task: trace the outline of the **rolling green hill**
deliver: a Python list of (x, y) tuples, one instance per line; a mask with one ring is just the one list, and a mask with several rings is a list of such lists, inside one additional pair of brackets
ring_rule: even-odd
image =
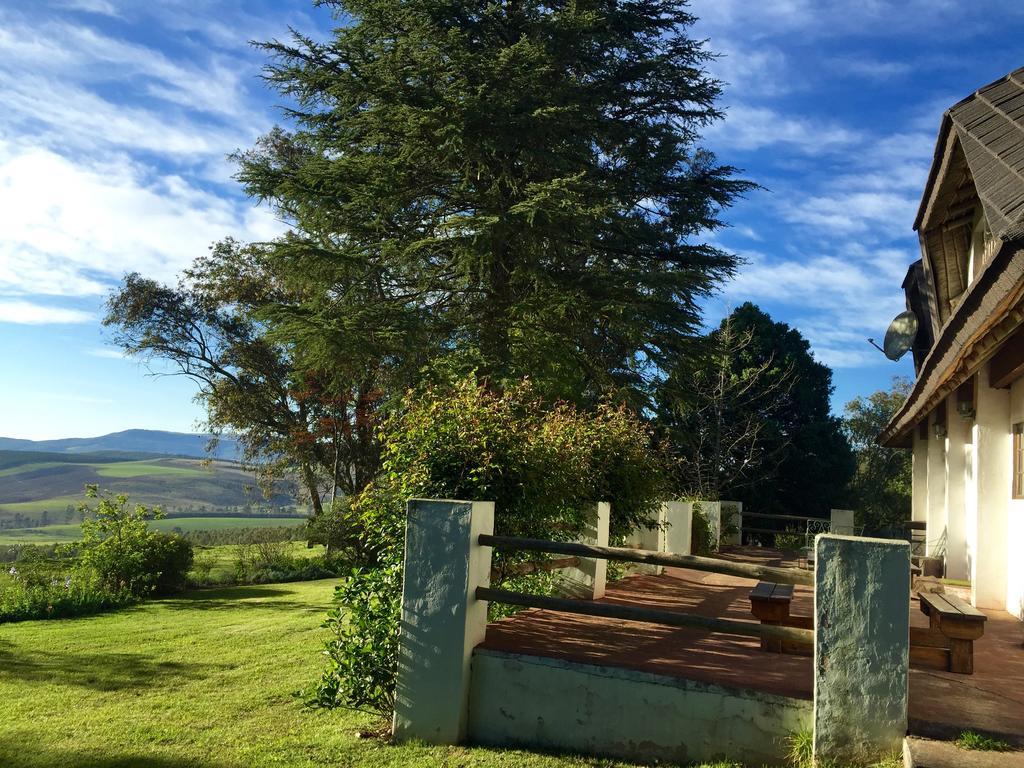
[(281, 493), (267, 500), (257, 488), (253, 476), (236, 463), (123, 452), (82, 453), (74, 454), (27, 451), (0, 451), (0, 528), (24, 528), (43, 525), (76, 523), (80, 518), (75, 508), (84, 500), (85, 484), (95, 484), (112, 493), (127, 493), (133, 502), (161, 506), (169, 518), (213, 516), (229, 516), (304, 515), (304, 510), (296, 510), (293, 499)]

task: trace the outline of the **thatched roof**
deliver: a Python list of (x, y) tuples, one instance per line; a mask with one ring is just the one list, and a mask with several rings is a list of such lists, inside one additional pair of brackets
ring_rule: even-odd
[[(982, 88), (944, 113), (933, 162), (914, 227), (919, 231), (937, 296), (951, 298), (963, 295), (954, 308), (940, 300), (936, 309), (941, 325), (908, 399), (877, 440), (885, 445), (904, 445), (910, 430), (958, 386), (968, 379), (1024, 320), (1024, 67)], [(965, 226), (979, 201), (993, 237), (990, 253), (986, 254), (971, 285), (962, 269), (970, 232)]]
[(961, 161), (961, 156), (951, 144), (951, 131), (955, 133), (992, 233), (995, 237), (1008, 241), (1024, 237), (1024, 66), (977, 91), (945, 112), (928, 181), (914, 226), (915, 230), (928, 229), (928, 216), (942, 209), (939, 204), (942, 190), (936, 186), (950, 165)]

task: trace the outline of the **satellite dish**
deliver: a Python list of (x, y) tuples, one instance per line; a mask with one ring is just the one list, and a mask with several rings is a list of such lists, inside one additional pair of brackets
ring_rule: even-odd
[(883, 352), (889, 360), (897, 361), (911, 348), (919, 327), (918, 319), (912, 311), (905, 311), (896, 316), (887, 329), (883, 344)]

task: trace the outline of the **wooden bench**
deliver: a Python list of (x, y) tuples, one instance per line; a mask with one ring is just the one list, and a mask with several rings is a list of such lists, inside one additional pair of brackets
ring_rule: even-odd
[(929, 617), (930, 628), (910, 627), (910, 660), (917, 665), (941, 669), (959, 674), (973, 674), (973, 642), (983, 636), (986, 616), (975, 608), (953, 595), (928, 592), (920, 592), (919, 597), (921, 611)]
[[(813, 629), (813, 617), (793, 616), (790, 611), (794, 590), (792, 585), (778, 584), (770, 582), (759, 582), (749, 595), (751, 606), (751, 612), (761, 623), (809, 629)], [(761, 650), (773, 652), (808, 653), (811, 649), (806, 644), (761, 638)]]

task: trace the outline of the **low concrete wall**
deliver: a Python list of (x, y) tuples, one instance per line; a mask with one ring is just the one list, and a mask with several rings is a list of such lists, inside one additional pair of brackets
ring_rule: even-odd
[(468, 738), (476, 743), (550, 749), (618, 757), (648, 763), (655, 760), (682, 763), (737, 758), (752, 765), (783, 763), (789, 734), (810, 728), (813, 718), (813, 702), (613, 667), (594, 666), (553, 659), (478, 649), (473, 653)]

